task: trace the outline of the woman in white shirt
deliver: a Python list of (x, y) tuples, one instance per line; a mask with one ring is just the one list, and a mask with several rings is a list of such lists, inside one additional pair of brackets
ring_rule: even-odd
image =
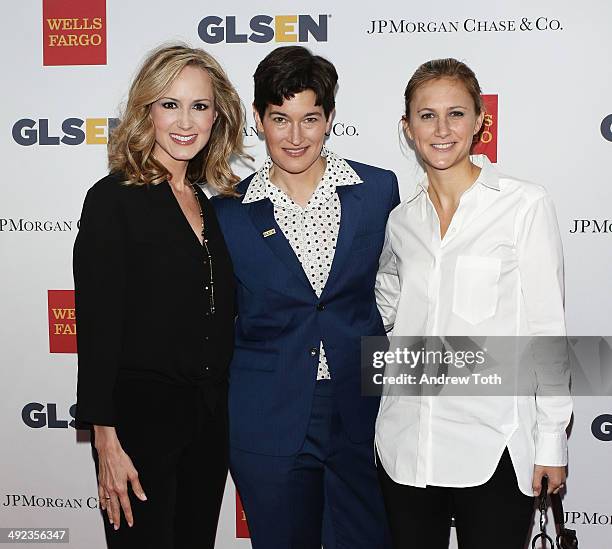
[[(377, 301), (386, 328), (395, 336), (559, 336), (565, 335), (562, 249), (553, 204), (543, 187), (498, 174), (486, 158), (470, 157), (470, 148), (479, 132), (485, 115), (477, 79), (470, 68), (455, 59), (439, 59), (422, 64), (409, 81), (405, 93), (404, 129), (423, 165), (427, 176), (417, 185), (414, 193), (390, 214), (377, 280)], [(487, 547), (522, 549), (533, 517), (533, 496), (539, 494), (542, 476), (548, 476), (550, 492), (563, 486), (567, 461), (566, 427), (573, 409), (569, 395), (538, 397), (537, 389), (535, 395), (492, 397), (387, 396), (382, 399), (376, 429), (379, 470), (395, 548), (427, 547), (431, 549), (448, 548), (451, 517), (455, 517), (459, 546), (464, 549)], [(561, 371), (561, 385), (567, 387), (569, 372)]]

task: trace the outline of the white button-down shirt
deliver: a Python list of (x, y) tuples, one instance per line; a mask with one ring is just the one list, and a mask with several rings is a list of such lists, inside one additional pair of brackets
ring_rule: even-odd
[[(341, 203), (336, 190), (337, 186), (360, 184), (362, 180), (345, 160), (324, 148), (321, 155), (326, 158), (326, 167), (323, 177), (305, 207), (298, 205), (283, 191), (270, 181), (269, 173), (273, 163), (269, 157), (251, 181), (243, 199), (244, 204), (268, 198), (273, 204), (275, 220), (289, 242), (301, 265), (316, 295), (320, 297), (327, 281), (334, 257), (341, 217)], [(328, 361), (321, 341), (317, 374), (317, 380), (331, 378)]]
[[(376, 286), (377, 301), (385, 326), (395, 336), (526, 336), (565, 335), (563, 264), (562, 248), (553, 203), (543, 187), (498, 174), (486, 157), (473, 157), (482, 169), (477, 181), (463, 194), (445, 236), (441, 240), (438, 216), (427, 192), (427, 179), (417, 185), (415, 194), (395, 208), (389, 218)], [(432, 396), (383, 396), (376, 426), (376, 444), (382, 464), (392, 479), (399, 483), (421, 487), (428, 485), (463, 487), (483, 484), (491, 477), (506, 445), (510, 451), (521, 491), (532, 496), (533, 464), (556, 466), (567, 464), (567, 442), (565, 430), (571, 415), (572, 405), (570, 396), (535, 396), (471, 397)]]

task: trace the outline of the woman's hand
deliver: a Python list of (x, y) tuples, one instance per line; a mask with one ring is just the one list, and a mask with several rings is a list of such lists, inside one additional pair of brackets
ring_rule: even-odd
[(554, 493), (557, 494), (562, 487), (563, 489), (566, 478), (566, 466), (550, 466), (534, 465), (533, 486), (534, 496), (539, 496), (541, 491), (542, 483), (542, 479), (545, 475), (548, 479), (548, 494)]
[(110, 523), (114, 525), (114, 529), (118, 531), (120, 524), (120, 513), (122, 508), (129, 527), (133, 526), (133, 516), (128, 495), (128, 482), (131, 483), (131, 487), (136, 496), (142, 501), (146, 501), (146, 496), (138, 478), (138, 474), (130, 458), (122, 449), (114, 427), (94, 425), (95, 445), (98, 455), (99, 463), (98, 490), (101, 509), (107, 512)]

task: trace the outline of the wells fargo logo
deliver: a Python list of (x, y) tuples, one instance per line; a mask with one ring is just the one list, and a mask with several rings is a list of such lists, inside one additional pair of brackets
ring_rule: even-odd
[(77, 353), (76, 331), (75, 308), (74, 290), (48, 290), (49, 343), (50, 347), (50, 353)]
[(236, 490), (236, 538), (250, 538), (250, 535), (247, 522), (245, 513), (238, 493)]
[(214, 44), (222, 42), (229, 43), (243, 43), (252, 42), (257, 43), (280, 42), (284, 43), (309, 42), (311, 37), (316, 42), (324, 42), (328, 40), (328, 20), (331, 15), (318, 15), (315, 20), (313, 16), (301, 14), (302, 15), (254, 15), (249, 22), (249, 32), (239, 32), (239, 26), (236, 20), (236, 16), (228, 16), (224, 18), (217, 16), (206, 16), (198, 24), (198, 34), (202, 41), (209, 44)]
[(498, 121), (498, 95), (482, 95), (485, 111), (485, 117), (483, 125), (484, 126), (479, 141), (472, 147), (472, 154), (485, 154), (493, 164), (497, 162)]
[(43, 65), (47, 66), (68, 65), (105, 65), (107, 61), (106, 34), (106, 0), (43, 0)]

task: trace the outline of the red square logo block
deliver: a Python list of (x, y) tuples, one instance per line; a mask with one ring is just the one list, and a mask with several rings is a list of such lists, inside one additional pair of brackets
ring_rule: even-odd
[(482, 95), (485, 111), (485, 115), (482, 132), (479, 141), (472, 146), (472, 154), (485, 154), (493, 164), (497, 162), (498, 123), (498, 95)]
[(49, 339), (50, 353), (77, 353), (76, 331), (74, 290), (48, 290), (48, 308), (49, 330)]
[(247, 522), (245, 513), (238, 493), (236, 490), (236, 538), (250, 538), (250, 535)]
[(105, 65), (107, 61), (106, 14), (106, 0), (43, 0), (43, 65), (47, 66), (70, 65)]

